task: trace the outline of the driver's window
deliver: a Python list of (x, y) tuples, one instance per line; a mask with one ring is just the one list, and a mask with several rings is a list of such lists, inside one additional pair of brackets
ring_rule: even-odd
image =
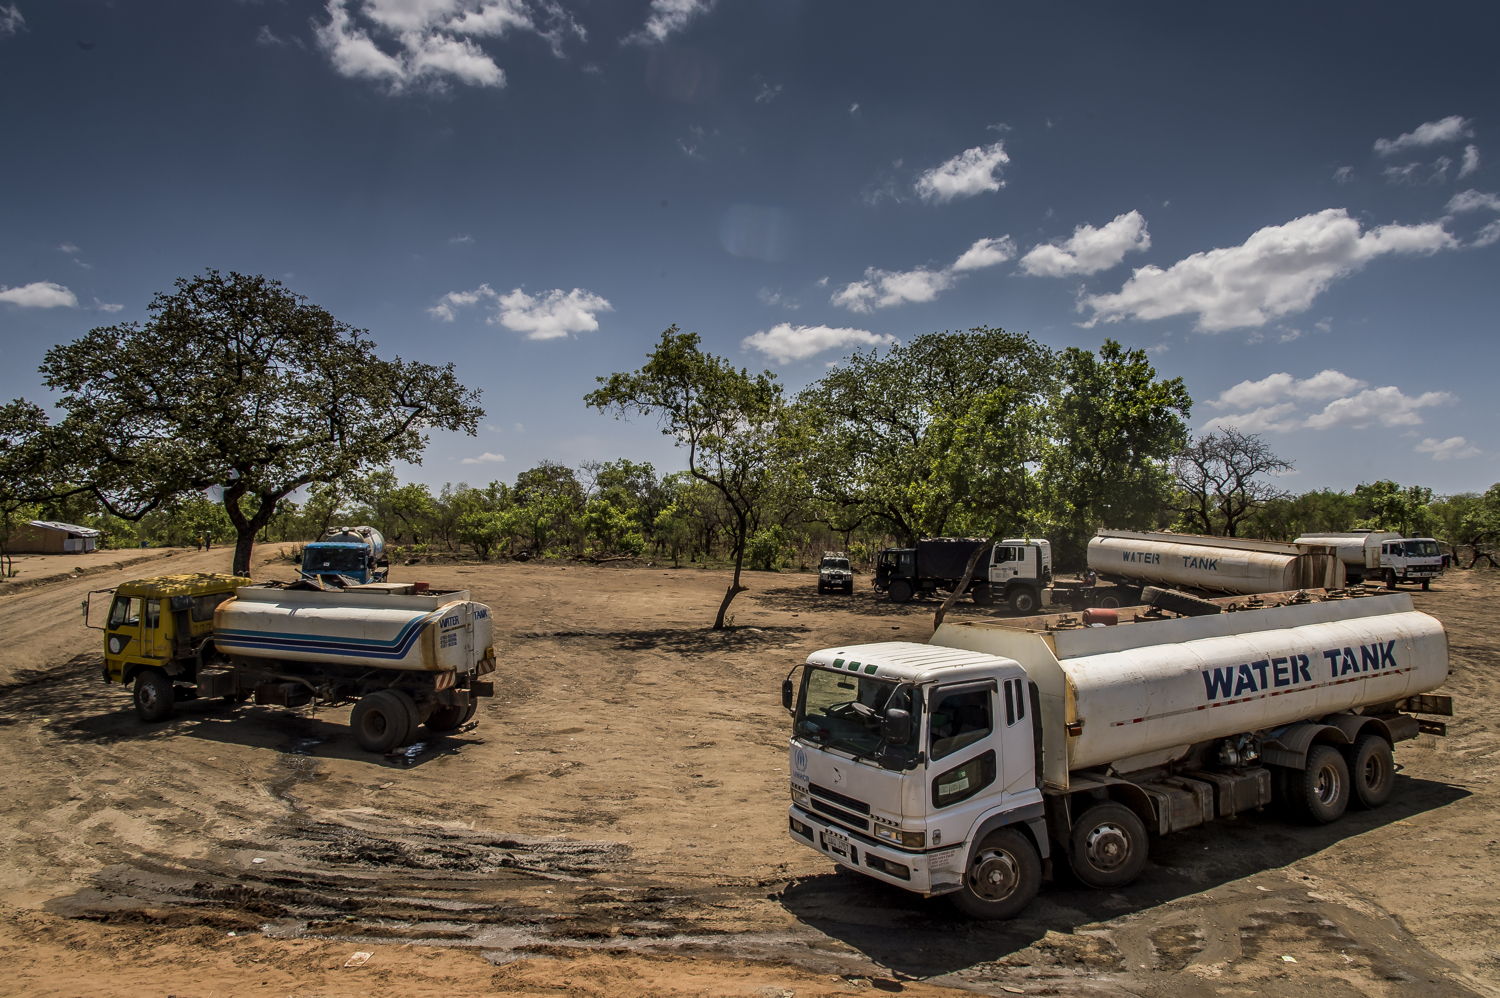
[(1012, 560), (1012, 548), (1001, 546), (996, 546), (994, 556), (995, 563), (1000, 563)]
[(929, 756), (934, 760), (942, 758), (986, 737), (993, 729), (991, 702), (993, 697), (987, 687), (946, 694), (939, 691), (932, 708), (929, 736)]
[(131, 597), (117, 596), (112, 604), (108, 622), (109, 628), (130, 627), (138, 626), (140, 622), (142, 600), (137, 597)]

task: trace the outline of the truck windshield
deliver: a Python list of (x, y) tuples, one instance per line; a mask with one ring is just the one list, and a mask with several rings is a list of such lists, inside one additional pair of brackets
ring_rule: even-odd
[(897, 745), (883, 738), (882, 728), (886, 712), (891, 709), (912, 710), (912, 685), (829, 669), (810, 667), (805, 670), (794, 725), (796, 735), (825, 747), (844, 751), (858, 758), (871, 760), (885, 768), (899, 770), (908, 768), (916, 755), (917, 742), (915, 718), (907, 738)]
[(357, 573), (365, 570), (365, 552), (363, 548), (352, 548), (309, 546), (304, 550), (303, 571), (313, 573)]
[(829, 558), (822, 561), (821, 568), (825, 570), (837, 570), (846, 571), (850, 570), (850, 563), (848, 559), (844, 558)]
[(1409, 557), (1440, 557), (1440, 551), (1436, 542), (1429, 539), (1411, 540), (1405, 542), (1405, 555)]

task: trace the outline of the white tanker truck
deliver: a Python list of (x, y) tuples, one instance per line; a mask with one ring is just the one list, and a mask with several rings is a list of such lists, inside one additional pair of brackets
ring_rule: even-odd
[(435, 735), (454, 731), (474, 716), (478, 697), (493, 695), (493, 684), (480, 678), (496, 670), (492, 622), (488, 606), (471, 600), (469, 591), (430, 591), (422, 584), (377, 583), (328, 592), (304, 584), (261, 583), (229, 575), (191, 574), (142, 579), (93, 594), (110, 594), (104, 644), (103, 681), (133, 685), (135, 710), (144, 722), (165, 720), (180, 700), (221, 697), (235, 703), (253, 696), (256, 703), (285, 706), (330, 705), (354, 701), (350, 722), (362, 749), (383, 752), (415, 740), (419, 724)]
[(1346, 532), (1306, 534), (1295, 539), (1297, 545), (1329, 545), (1344, 563), (1346, 573), (1351, 583), (1369, 579), (1382, 581), (1388, 589), (1395, 589), (1400, 582), (1419, 582), (1424, 590), (1430, 589), (1431, 580), (1442, 574), (1443, 558), (1437, 541), (1433, 538), (1421, 537), (1406, 538), (1395, 532), (1361, 530)]
[(1100, 529), (1087, 544), (1087, 567), (1101, 581), (1125, 588), (1124, 596), (1138, 596), (1142, 586), (1151, 585), (1218, 594), (1250, 595), (1309, 589), (1340, 589), (1346, 584), (1343, 563), (1327, 542), (1306, 544), (1273, 542), (1259, 539)]
[[(1206, 616), (1136, 620), (1116, 626), (1088, 626), (1058, 614), (1019, 621), (977, 620), (943, 624), (928, 643), (886, 642), (817, 650), (783, 682), (783, 704), (792, 711), (790, 836), (844, 867), (925, 896), (948, 895), (973, 918), (1007, 918), (1021, 911), (1037, 893), (1045, 865), (1065, 864), (1085, 885), (1112, 890), (1134, 881), (1146, 863), (1149, 838), (1282, 800), (1314, 824), (1335, 821), (1349, 805), (1377, 807), (1394, 791), (1393, 745), (1422, 731), (1445, 733), (1443, 722), (1417, 719), (1412, 713), (1451, 714), (1451, 699), (1427, 694), (1447, 678), (1447, 639), (1438, 620), (1413, 610), (1409, 594), (1322, 600), (1299, 595), (1281, 605)], [(1117, 616), (1096, 608), (1085, 619)]]

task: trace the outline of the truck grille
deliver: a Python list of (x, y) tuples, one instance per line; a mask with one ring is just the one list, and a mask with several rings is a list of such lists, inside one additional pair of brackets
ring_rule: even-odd
[(868, 816), (870, 811), (869, 804), (814, 784), (810, 784), (811, 803), (813, 809), (852, 828), (868, 831), (870, 824)]

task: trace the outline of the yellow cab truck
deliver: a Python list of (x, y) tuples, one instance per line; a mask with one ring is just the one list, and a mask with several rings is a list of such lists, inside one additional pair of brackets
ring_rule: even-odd
[[(433, 591), (421, 583), (373, 583), (329, 591), (306, 581), (253, 583), (249, 578), (217, 574), (180, 574), (137, 580), (91, 594), (84, 607), (86, 621), (104, 630), (103, 681), (133, 686), (134, 707), (142, 722), (158, 722), (170, 716), (177, 701), (211, 698), (293, 707), (355, 703), (350, 722), (363, 749), (383, 752), (414, 741), (421, 724), (433, 735), (455, 731), (473, 717), (479, 697), (493, 695), (493, 684), (480, 678), (495, 670), (492, 622), (488, 606), (471, 600), (467, 590)], [(95, 596), (109, 595), (107, 616), (102, 626), (92, 623)]]

